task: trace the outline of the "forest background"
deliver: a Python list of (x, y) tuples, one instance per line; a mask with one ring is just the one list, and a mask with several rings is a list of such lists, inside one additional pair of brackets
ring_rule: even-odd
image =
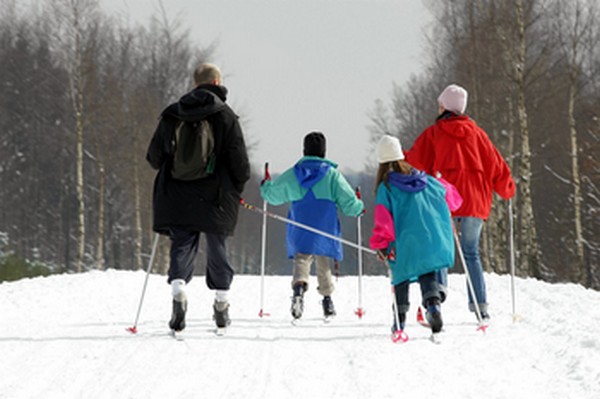
[[(151, 197), (154, 174), (145, 161), (145, 153), (161, 110), (189, 89), (191, 69), (201, 61), (211, 61), (215, 51), (213, 44), (201, 49), (191, 38), (187, 29), (161, 9), (146, 25), (133, 25), (103, 11), (96, 0), (39, 0), (33, 8), (21, 8), (16, 0), (2, 0), (0, 8), (0, 281), (54, 273), (73, 273), (108, 268), (131, 270), (145, 268), (154, 234), (151, 229)], [(495, 196), (492, 214), (485, 225), (481, 247), (485, 270), (502, 274), (510, 270), (510, 213), (513, 217), (516, 274), (552, 282), (569, 281), (600, 290), (600, 6), (595, 0), (429, 1), (425, 1), (436, 22), (427, 32), (428, 54), (424, 69), (401, 86), (394, 84), (390, 101), (375, 100), (368, 112), (372, 123), (365, 131), (373, 143), (384, 133), (399, 136), (407, 149), (423, 129), (432, 123), (437, 107), (435, 99), (449, 81), (465, 86), (470, 93), (468, 113), (488, 134), (510, 166), (519, 188), (509, 210), (509, 203)], [(261, 215), (241, 209), (238, 227), (227, 248), (238, 273), (255, 274), (261, 270)], [(291, 262), (285, 258), (285, 224), (269, 219), (266, 273), (290, 274)], [(363, 172), (346, 175), (351, 184), (361, 188), (368, 211), (373, 209), (374, 162), (365, 159)], [(263, 171), (255, 169), (243, 195), (246, 202), (262, 206), (258, 187)], [(357, 274), (357, 251), (348, 247), (337, 271), (340, 275)], [(168, 239), (161, 239), (154, 271), (163, 274), (168, 266)], [(343, 237), (356, 241), (357, 219), (342, 218)], [(385, 274), (385, 269), (374, 257), (364, 256), (366, 274)], [(361, 218), (362, 242), (367, 244), (372, 225), (372, 214)], [(250, 154), (261, 143), (247, 136)], [(204, 274), (204, 259), (199, 260), (197, 273)], [(285, 216), (285, 206), (269, 210)], [(241, 115), (242, 126), (251, 115)]]

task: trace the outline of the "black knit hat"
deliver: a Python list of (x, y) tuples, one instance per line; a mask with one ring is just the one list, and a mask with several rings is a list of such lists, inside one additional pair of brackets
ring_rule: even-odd
[(325, 157), (326, 149), (326, 140), (324, 135), (320, 132), (311, 132), (304, 137), (304, 148), (303, 152), (305, 156), (317, 156), (323, 158)]

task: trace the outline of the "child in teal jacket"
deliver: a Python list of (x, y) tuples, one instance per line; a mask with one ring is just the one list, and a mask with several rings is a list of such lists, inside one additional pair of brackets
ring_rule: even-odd
[[(272, 205), (291, 203), (288, 213), (288, 218), (335, 236), (342, 235), (337, 210), (348, 216), (358, 216), (364, 211), (364, 204), (356, 195), (351, 186), (337, 168), (337, 164), (325, 158), (326, 140), (321, 132), (313, 132), (304, 137), (304, 156), (291, 168), (274, 180), (265, 180), (261, 186), (261, 196)], [(291, 224), (287, 224), (287, 255), (294, 260), (292, 287), (294, 292), (291, 311), (294, 318), (300, 318), (303, 310), (303, 295), (308, 287), (310, 267), (314, 258), (316, 264), (319, 292), (323, 297), (323, 309), (326, 317), (333, 316), (335, 312), (331, 296), (333, 289), (331, 276), (330, 259), (342, 260), (343, 255), (341, 242), (312, 232)]]
[(405, 161), (399, 140), (394, 137), (385, 135), (378, 143), (377, 152), (379, 166), (376, 185), (376, 205), (374, 215), (375, 220), (370, 247), (387, 255), (396, 254), (388, 257), (391, 269), (400, 325), (392, 328), (403, 330), (409, 305), (409, 286), (411, 282), (418, 281), (421, 289), (423, 306), (427, 307), (427, 318), (434, 333), (440, 332), (443, 324), (441, 313), (442, 289), (436, 279), (436, 271), (453, 266), (454, 260), (454, 247), (451, 217), (445, 197), (446, 191), (443, 185), (434, 178), (421, 171), (416, 170)]

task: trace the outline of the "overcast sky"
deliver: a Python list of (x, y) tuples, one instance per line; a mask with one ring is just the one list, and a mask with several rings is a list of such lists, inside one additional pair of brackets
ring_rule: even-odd
[[(327, 157), (339, 164), (342, 170), (361, 170), (368, 160), (368, 114), (377, 98), (389, 102), (393, 83), (402, 84), (422, 67), (423, 30), (432, 18), (420, 0), (164, 0), (169, 17), (181, 16), (199, 45), (204, 46), (214, 42), (218, 43), (214, 61), (221, 67), (226, 76), (224, 83), (230, 91), (228, 102), (244, 119), (244, 129), (249, 141), (258, 143), (251, 160), (258, 169), (268, 160), (272, 173), (280, 172), (291, 166), (302, 154), (302, 138), (312, 130), (322, 131), (328, 139)], [(154, 0), (100, 0), (104, 10), (130, 14), (133, 21), (146, 24), (150, 15), (158, 9)]]

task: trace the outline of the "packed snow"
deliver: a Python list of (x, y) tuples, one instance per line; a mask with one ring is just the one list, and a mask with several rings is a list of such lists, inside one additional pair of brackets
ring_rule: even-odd
[(362, 319), (355, 314), (359, 301), (357, 276), (339, 278), (333, 298), (339, 315), (325, 324), (314, 277), (305, 298), (305, 315), (299, 324), (292, 325), (289, 309), (291, 289), (289, 276), (267, 276), (264, 281), (264, 316), (259, 318), (261, 281), (259, 276), (236, 276), (231, 291), (231, 315), (233, 321), (225, 336), (216, 336), (212, 319), (212, 294), (198, 275), (187, 288), (189, 302), (188, 325), (180, 342), (170, 337), (167, 325), (171, 309), (170, 289), (162, 275), (150, 275), (136, 335), (126, 331), (134, 322), (145, 276), (144, 272), (112, 271), (53, 276), (0, 284), (1, 323), (0, 328), (0, 399), (38, 398), (345, 398), (600, 398), (600, 293), (574, 284), (550, 284), (532, 279), (516, 279), (516, 315), (512, 312), (509, 276), (487, 275), (491, 322), (486, 334), (478, 331), (475, 317), (467, 311), (464, 275), (450, 274), (449, 298), (442, 307), (445, 324), (439, 345), (429, 341), (430, 332), (415, 322), (415, 314), (420, 296), (417, 284), (411, 287), (411, 309), (406, 330), (411, 339), (405, 343), (393, 343), (389, 337), (392, 320), (390, 285), (385, 276), (362, 277)]

